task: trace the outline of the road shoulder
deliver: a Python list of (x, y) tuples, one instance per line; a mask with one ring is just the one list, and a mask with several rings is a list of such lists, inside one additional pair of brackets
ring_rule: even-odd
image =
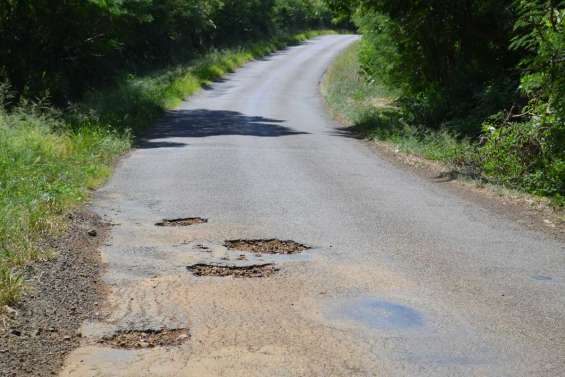
[(109, 232), (109, 225), (104, 223), (98, 216), (86, 209), (79, 209), (69, 216), (69, 226), (67, 231), (58, 237), (44, 241), (43, 247), (54, 251), (55, 256), (49, 260), (32, 264), (25, 269), (26, 284), (26, 292), (17, 306), (7, 309), (7, 314), (0, 323), (0, 376), (38, 376), (55, 375), (61, 367), (65, 356), (79, 345), (81, 337), (78, 330), (83, 321), (97, 317), (98, 303), (103, 299), (103, 287), (100, 279), (102, 268), (99, 248)]
[(516, 223), (533, 231), (541, 232), (554, 239), (565, 242), (565, 211), (551, 206), (548, 200), (537, 198), (527, 194), (514, 192), (492, 185), (483, 185), (473, 180), (455, 176), (449, 167), (438, 162), (427, 160), (423, 158), (398, 151), (393, 144), (380, 141), (364, 139), (363, 141), (374, 153), (394, 166), (440, 186), (446, 190), (497, 214), (505, 217)]

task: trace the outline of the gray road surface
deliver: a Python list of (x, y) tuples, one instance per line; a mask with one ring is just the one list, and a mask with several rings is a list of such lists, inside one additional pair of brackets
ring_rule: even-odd
[[(84, 344), (67, 359), (62, 376), (549, 376), (565, 376), (565, 246), (526, 229), (427, 180), (402, 171), (377, 156), (365, 143), (342, 135), (325, 110), (318, 84), (325, 69), (334, 57), (357, 37), (342, 35), (321, 37), (249, 64), (171, 111), (137, 150), (121, 162), (111, 181), (96, 194), (95, 209), (114, 224), (112, 237), (103, 250), (109, 294), (105, 307), (107, 319), (83, 325)], [(189, 328), (191, 339), (177, 347), (123, 350), (96, 343), (103, 336), (130, 329), (164, 328)], [(222, 246), (225, 239), (264, 238), (291, 239), (314, 247), (309, 251), (289, 256), (246, 254), (245, 260)], [(247, 264), (274, 262), (281, 270), (266, 278), (196, 277), (185, 267), (196, 263)], [(159, 227), (152, 225), (163, 218), (205, 216), (209, 223), (187, 227)]]

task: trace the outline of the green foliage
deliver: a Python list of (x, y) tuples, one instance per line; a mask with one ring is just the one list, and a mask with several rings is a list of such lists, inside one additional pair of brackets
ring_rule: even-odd
[(273, 11), (273, 22), (278, 30), (287, 30), (289, 25), (293, 28), (298, 30), (310, 27), (323, 27), (331, 24), (332, 20), (332, 14), (325, 5), (322, 0), (275, 0)]
[(403, 72), (397, 69), (403, 64), (402, 58), (399, 52), (399, 47), (393, 36), (398, 25), (394, 23), (387, 17), (373, 10), (364, 8), (358, 10), (354, 17), (356, 23), (364, 35), (359, 50), (359, 61), (364, 72), (371, 78), (377, 78), (389, 87), (393, 87), (399, 83), (403, 82)]
[[(411, 150), (432, 158), (453, 160), (458, 167), (484, 179), (537, 194), (552, 197), (556, 203), (565, 203), (565, 176), (563, 171), (565, 156), (565, 0), (482, 0), (432, 1), (353, 0), (342, 2), (328, 0), (329, 7), (343, 14), (351, 14), (364, 37), (358, 54), (361, 68), (369, 81), (377, 81), (400, 92), (395, 103), (405, 124), (393, 127), (392, 134), (379, 127), (380, 136), (399, 145), (410, 140)], [(433, 146), (435, 138), (445, 132), (459, 140), (464, 136), (472, 141), (472, 148), (465, 148), (461, 155), (450, 153), (451, 157), (418, 149), (417, 145)], [(379, 116), (373, 116), (374, 123), (383, 123)]]
[(63, 217), (64, 212), (87, 197), (88, 190), (97, 186), (109, 175), (112, 162), (117, 155), (124, 152), (129, 146), (128, 139), (104, 128), (81, 126), (71, 130), (61, 114), (39, 104), (22, 103), (8, 112), (0, 106), (0, 306), (14, 303), (20, 295), (24, 283), (16, 270), (30, 261), (44, 258), (47, 253), (37, 250), (36, 241), (44, 235), (59, 231), (64, 222)]
[(459, 164), (463, 155), (470, 152), (471, 146), (468, 140), (459, 138), (451, 132), (445, 129), (437, 131), (411, 125), (406, 122), (400, 109), (394, 105), (394, 99), (398, 94), (398, 90), (392, 90), (384, 83), (377, 79), (367, 80), (367, 74), (363, 68), (363, 51), (366, 47), (365, 40), (351, 46), (334, 61), (327, 71), (322, 86), (322, 91), (329, 106), (336, 115), (344, 120), (351, 126), (351, 130), (371, 139), (377, 139), (392, 143), (399, 151), (422, 156), (429, 159), (447, 162), (454, 165)]
[(521, 80), (520, 88), (530, 98), (525, 110), (531, 116), (531, 120), (544, 132), (544, 136), (552, 153), (561, 152), (561, 158), (565, 152), (563, 147), (565, 134), (565, 1), (541, 1), (518, 1), (519, 17), (515, 25), (515, 29), (518, 33), (510, 47), (517, 49), (525, 48), (527, 52), (520, 65), (524, 70)]
[[(24, 282), (22, 276), (17, 274), (12, 273), (11, 271), (1, 266), (0, 267), (0, 303), (4, 305), (12, 305), (16, 303), (19, 299), (22, 293), (24, 286)], [(0, 314), (4, 308), (1, 307), (0, 306)]]
[(70, 100), (75, 100), (88, 90), (110, 84), (123, 72), (141, 72), (148, 66), (159, 66), (186, 61), (213, 47), (222, 47), (267, 38), (277, 34), (329, 25), (331, 20), (324, 4), (319, 0), (72, 0), (59, 1), (39, 0), (0, 0), (0, 77), (10, 81), (16, 93), (26, 98), (49, 96), (56, 104), (63, 105)]
[[(361, 60), (364, 70), (374, 77), (378, 77), (388, 85), (400, 88), (401, 94), (400, 103), (412, 122), (432, 128), (460, 126), (452, 120), (471, 116), (476, 119), (474, 130), (456, 130), (480, 132), (480, 121), (490, 114), (490, 109), (484, 109), (491, 102), (484, 100), (487, 88), (504, 84), (498, 80), (518, 82), (516, 75), (509, 77), (507, 68), (516, 65), (517, 55), (507, 49), (511, 34), (513, 19), (509, 1), (491, 1), (487, 0), (455, 1), (436, 0), (424, 2), (408, 1), (358, 1), (359, 7), (353, 17), (364, 37), (364, 47), (361, 51)], [(497, 98), (498, 102), (512, 103), (513, 96)], [(470, 122), (463, 122), (467, 127)]]
[(487, 143), (480, 149), (483, 156), (485, 174), (500, 182), (515, 187), (521, 187), (531, 192), (552, 197), (559, 203), (565, 203), (565, 12), (565, 1), (523, 1), (516, 1), (517, 17), (514, 28), (515, 34), (509, 47), (524, 54), (519, 66), (524, 70), (520, 82), (520, 89), (528, 98), (527, 104), (519, 109), (519, 115), (514, 107), (506, 114), (494, 115), (484, 126)]
[(511, 187), (520, 188), (539, 195), (553, 197), (556, 203), (562, 203), (564, 198), (565, 180), (565, 160), (547, 150), (546, 141), (535, 122), (523, 122), (510, 124), (503, 128), (497, 121), (496, 127), (490, 126), (486, 132), (489, 133), (485, 143), (479, 150), (483, 174), (491, 181)]

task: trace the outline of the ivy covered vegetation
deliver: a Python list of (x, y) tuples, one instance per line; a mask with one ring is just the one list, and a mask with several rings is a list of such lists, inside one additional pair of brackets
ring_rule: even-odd
[(357, 115), (356, 124), (371, 135), (405, 145), (413, 152), (429, 151), (425, 156), (450, 162), (458, 171), (491, 182), (549, 197), (558, 205), (565, 204), (565, 0), (431, 0), (427, 1), (393, 0), (329, 0), (332, 9), (345, 19), (352, 17), (363, 36), (357, 57), (363, 86), (376, 86), (395, 98), (389, 107), (363, 111), (363, 116)]
[(0, 0), (0, 307), (17, 302), (24, 285), (19, 271), (30, 262), (48, 257), (50, 251), (38, 248), (38, 241), (65, 229), (66, 213), (87, 198), (89, 189), (99, 186), (110, 174), (114, 160), (129, 149), (135, 132), (152, 124), (161, 114), (204, 85), (235, 69), (250, 60), (314, 36), (320, 32), (300, 32), (330, 26), (330, 13), (321, 2), (314, 0), (145, 0)]

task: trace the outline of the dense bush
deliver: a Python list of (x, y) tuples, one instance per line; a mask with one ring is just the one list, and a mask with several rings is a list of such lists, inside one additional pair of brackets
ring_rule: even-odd
[(553, 197), (559, 202), (565, 203), (565, 1), (530, 1), (520, 0), (515, 3), (517, 15), (511, 48), (521, 52), (522, 58), (519, 66), (523, 72), (519, 87), (523, 95), (527, 96), (528, 101), (524, 106), (514, 105), (510, 109), (495, 116), (484, 125), (488, 141), (480, 150), (485, 156), (485, 173), (499, 180), (510, 182), (515, 186), (524, 187), (532, 192)]
[(456, 159), (468, 170), (479, 173), (486, 179), (555, 198), (557, 202), (564, 202), (565, 191), (565, 0), (432, 0), (428, 1), (392, 0), (326, 0), (333, 10), (352, 17), (363, 35), (359, 58), (362, 70), (370, 80), (376, 80), (399, 91), (396, 102), (404, 120), (422, 130), (435, 130), (474, 140), (476, 152)]
[(480, 118), (492, 114), (492, 88), (504, 91), (504, 95), (494, 98), (503, 105), (513, 102), (514, 98), (507, 88), (518, 81), (518, 75), (509, 70), (518, 63), (518, 54), (508, 49), (512, 34), (513, 14), (508, 1), (455, 1), (435, 0), (426, 2), (406, 1), (363, 1), (353, 17), (366, 38), (361, 61), (366, 71), (374, 76), (379, 76), (390, 85), (399, 85), (402, 90), (401, 102), (414, 122), (437, 128), (453, 119), (474, 116), (479, 120), (475, 130), (480, 132)]
[(220, 47), (271, 36), (277, 33), (329, 25), (330, 19), (327, 9), (319, 0), (62, 0), (58, 1), (40, 0), (0, 0), (0, 78), (8, 79), (17, 93), (27, 97), (42, 96), (48, 93), (58, 104), (79, 97), (85, 90), (108, 82), (125, 69), (129, 71), (153, 65), (182, 61), (206, 49)]
[(332, 14), (324, 4), (322, 0), (285, 0), (281, 1), (276, 1), (273, 11), (273, 20), (275, 27), (279, 30), (285, 30), (290, 26), (296, 29), (302, 29), (310, 27), (326, 27), (332, 23)]

